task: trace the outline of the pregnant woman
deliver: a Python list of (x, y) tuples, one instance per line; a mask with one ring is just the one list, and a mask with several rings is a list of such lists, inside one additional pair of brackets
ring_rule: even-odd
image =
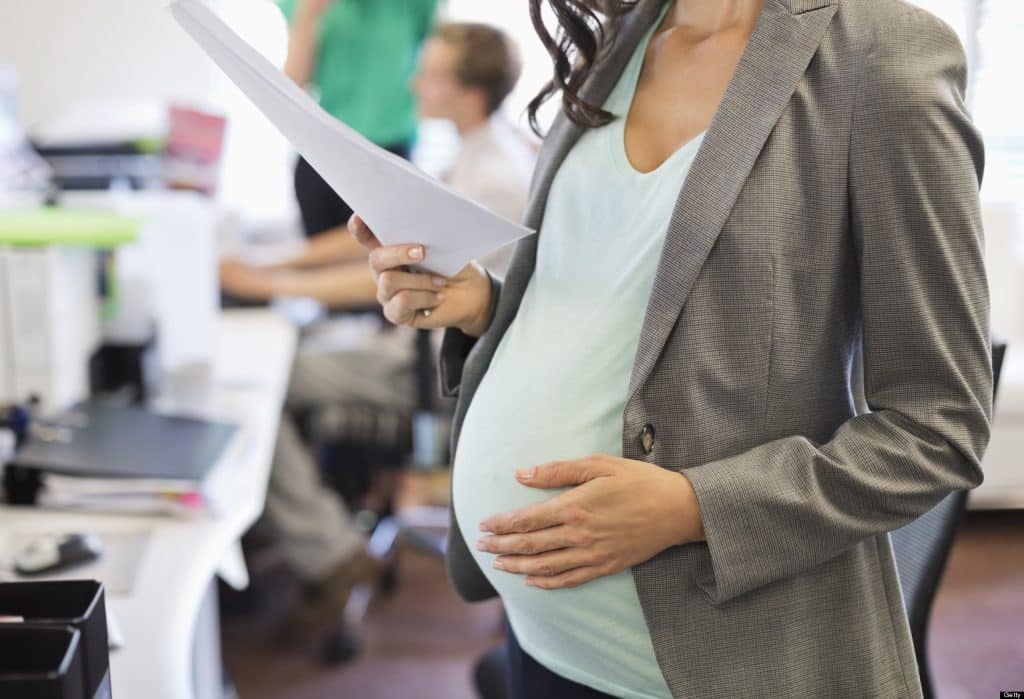
[(965, 59), (954, 32), (931, 15), (900, 0), (530, 0), (538, 31), (554, 59), (554, 82), (531, 107), (558, 93), (563, 106), (542, 150), (526, 222), (540, 233), (520, 244), (503, 282), (472, 265), (453, 278), (409, 273), (408, 265), (430, 266), (430, 250), (416, 244), (384, 247), (357, 217), (349, 227), (368, 248), (388, 319), (418, 328), (446, 328), (441, 379), (458, 394), (449, 571), (458, 592), (470, 602), (500, 595), (510, 620), (510, 693), (522, 699), (589, 697), (728, 699), (742, 696), (912, 699), (922, 694), (887, 532), (912, 521), (952, 491), (979, 485), (992, 408), (988, 306), (978, 195), (983, 146), (964, 109)]

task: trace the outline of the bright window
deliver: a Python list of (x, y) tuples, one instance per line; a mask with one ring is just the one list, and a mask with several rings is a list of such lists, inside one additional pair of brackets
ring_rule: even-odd
[(984, 136), (986, 145), (986, 169), (983, 190), (983, 198), (1018, 202), (1024, 199), (1024, 99), (1022, 99), (1020, 70), (1024, 60), (1024, 4), (1018, 0), (913, 0), (919, 5), (947, 21), (958, 33), (967, 51), (970, 77), (968, 100), (974, 119)]
[[(228, 116), (228, 126), (218, 194), (218, 198), (224, 205), (244, 219), (254, 221), (280, 220), (297, 216), (291, 178), (291, 170), (294, 157), (290, 146), (277, 130), (219, 69), (212, 72), (211, 100), (213, 107)], [(276, 65), (283, 65), (287, 47), (287, 30), (283, 17), (275, 4), (266, 0), (255, 2), (248, 0), (217, 0), (217, 12), (244, 38)]]

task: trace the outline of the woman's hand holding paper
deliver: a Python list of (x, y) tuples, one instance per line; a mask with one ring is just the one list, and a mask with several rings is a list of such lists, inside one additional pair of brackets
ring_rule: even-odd
[(483, 268), (473, 262), (454, 276), (449, 277), (411, 272), (409, 266), (423, 264), (428, 253), (424, 246), (416, 244), (383, 246), (373, 233), (358, 216), (353, 216), (349, 223), (349, 230), (356, 239), (370, 251), (370, 266), (376, 278), (378, 291), (377, 298), (383, 308), (385, 317), (394, 324), (423, 329), (454, 327), (473, 337), (479, 337), (489, 326), (492, 314), (491, 301), (491, 282)]

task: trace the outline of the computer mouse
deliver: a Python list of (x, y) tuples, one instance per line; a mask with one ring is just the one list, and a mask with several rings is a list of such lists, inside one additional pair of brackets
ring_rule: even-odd
[(62, 571), (97, 560), (103, 553), (103, 543), (97, 535), (85, 533), (66, 534), (44, 536), (32, 542), (14, 556), (13, 565), (15, 572), (23, 576), (45, 575)]

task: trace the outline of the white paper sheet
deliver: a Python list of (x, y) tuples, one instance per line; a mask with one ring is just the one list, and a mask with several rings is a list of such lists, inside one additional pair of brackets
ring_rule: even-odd
[(173, 0), (168, 7), (176, 20), (268, 118), (339, 195), (364, 219), (384, 245), (420, 243), (428, 248), (423, 268), (448, 276), (454, 275), (468, 262), (533, 232), (493, 213), (478, 204), (460, 196), (399, 157), (381, 149), (326, 113), (311, 97), (236, 34), (199, 0)]

